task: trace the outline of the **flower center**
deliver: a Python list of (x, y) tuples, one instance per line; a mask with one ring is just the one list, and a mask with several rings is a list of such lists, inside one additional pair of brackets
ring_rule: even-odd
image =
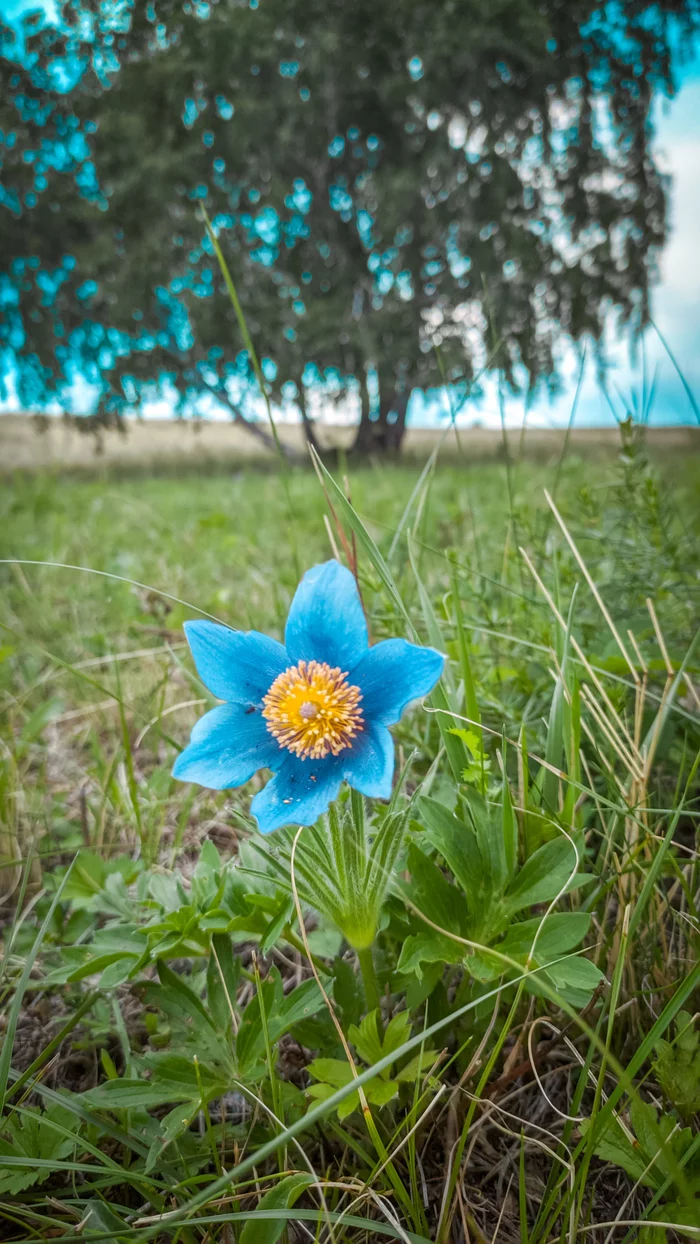
[(286, 670), (276, 678), (263, 700), (263, 712), (269, 732), (277, 739), (278, 743), (303, 759), (320, 759), (331, 753), (336, 756), (345, 748), (351, 747), (355, 737), (365, 726), (360, 706), (361, 694), (359, 688), (347, 683), (347, 673), (314, 660), (302, 661)]

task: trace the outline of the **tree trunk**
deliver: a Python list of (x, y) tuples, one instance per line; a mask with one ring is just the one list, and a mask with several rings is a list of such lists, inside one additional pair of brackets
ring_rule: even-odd
[(361, 416), (351, 453), (360, 456), (396, 454), (400, 451), (406, 427), (407, 411), (412, 389), (408, 386), (401, 392), (393, 391), (387, 396), (380, 391), (380, 401), (379, 410), (373, 419), (366, 385), (363, 384)]

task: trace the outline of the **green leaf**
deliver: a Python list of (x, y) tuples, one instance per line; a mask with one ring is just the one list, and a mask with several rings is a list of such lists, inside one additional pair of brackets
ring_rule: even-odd
[(260, 948), (261, 954), (265, 954), (276, 944), (285, 928), (289, 923), (294, 913), (294, 901), (292, 896), (285, 895), (279, 904), (277, 912), (272, 917), (266, 931), (260, 940)]
[[(379, 1011), (375, 1009), (365, 1016), (358, 1028), (354, 1025), (350, 1027), (348, 1035), (360, 1057), (370, 1066), (403, 1045), (410, 1035), (410, 1018), (406, 1010), (392, 1017), (382, 1035), (379, 1022), (380, 1018)], [(387, 1079), (390, 1073), (388, 1067), (383, 1074)]]
[(463, 948), (455, 941), (437, 933), (430, 932), (425, 934), (409, 935), (404, 941), (397, 966), (398, 972), (407, 974), (415, 973), (419, 980), (423, 980), (423, 969), (425, 964), (440, 963), (455, 963), (460, 961), (467, 948)]
[(411, 843), (408, 850), (408, 865), (411, 875), (411, 884), (402, 883), (401, 887), (413, 906), (426, 917), (441, 928), (461, 935), (464, 931), (467, 917), (464, 898), (458, 889), (448, 881), (440, 870), (415, 844)]
[(488, 903), (490, 891), (481, 854), (474, 831), (440, 803), (430, 797), (421, 797), (418, 801), (418, 809), (426, 828), (426, 836), (445, 861), (464, 892), (464, 900), (476, 923), (481, 924)]
[[(323, 1081), (307, 1086), (305, 1090), (308, 1096), (317, 1101), (321, 1102), (331, 1098), (337, 1089), (330, 1082)], [(355, 1096), (359, 1105), (359, 1094)]]
[(420, 965), (420, 975), (412, 974), (402, 977), (397, 971), (396, 980), (396, 988), (404, 991), (407, 1009), (412, 1013), (417, 1011), (431, 995), (442, 977), (445, 960), (441, 957), (431, 962), (423, 961)]
[(283, 1035), (290, 1031), (295, 1025), (315, 1014), (325, 1006), (323, 996), (315, 980), (309, 979), (301, 984), (284, 996), (282, 1001), (274, 1014), (270, 1014), (268, 1018), (268, 1027), (271, 1040), (276, 1041)]
[(113, 1060), (106, 1049), (102, 1048), (100, 1051), (100, 1061), (105, 1074), (109, 1080), (115, 1080), (120, 1078)]
[(672, 1043), (663, 1039), (658, 1042), (655, 1048), (659, 1056), (655, 1069), (656, 1078), (665, 1095), (685, 1118), (700, 1110), (700, 1035), (695, 1029), (692, 1016), (688, 1012), (680, 1011), (676, 1021), (676, 1040)]
[[(359, 1091), (348, 1095), (342, 1103), (338, 1106), (337, 1111), (338, 1118), (342, 1121), (357, 1110), (359, 1110), (361, 1105)], [(368, 1085), (365, 1085), (365, 1095), (369, 1101), (367, 1093)]]
[[(605, 980), (604, 975), (597, 966), (583, 956), (576, 956), (547, 969), (542, 975), (547, 978), (564, 1000), (577, 1007), (585, 1006), (594, 992)], [(531, 992), (538, 992), (537, 976), (527, 984)]]
[(195, 1117), (201, 1109), (202, 1103), (198, 1096), (192, 1099), (184, 1099), (170, 1111), (160, 1120), (158, 1133), (152, 1143), (148, 1153), (145, 1166), (146, 1173), (155, 1169), (165, 1150), (172, 1142), (189, 1130)]
[(88, 1240), (92, 1234), (110, 1238), (117, 1244), (129, 1235), (129, 1225), (113, 1211), (111, 1207), (96, 1197), (88, 1201), (81, 1225), (81, 1232)]
[(371, 1065), (380, 1060), (384, 1052), (388, 1054), (389, 1050), (384, 1051), (381, 1036), (379, 1030), (379, 1011), (375, 1008), (363, 1018), (359, 1026), (352, 1025), (349, 1030), (348, 1035), (350, 1041), (355, 1047), (358, 1054), (367, 1064)]
[(125, 956), (107, 966), (103, 972), (99, 984), (100, 989), (106, 991), (112, 989), (128, 980), (141, 961), (134, 956)]
[[(314, 1176), (300, 1173), (285, 1177), (262, 1197), (257, 1208), (261, 1210), (288, 1209), (293, 1206), (307, 1187), (314, 1182)], [(256, 1221), (253, 1210), (250, 1218), (244, 1225), (239, 1238), (240, 1244), (277, 1244), (289, 1219), (281, 1218), (277, 1221), (268, 1219)]]
[(207, 1059), (224, 1063), (231, 1060), (230, 1049), (224, 1033), (219, 1032), (202, 1001), (188, 985), (159, 961), (157, 966), (163, 983), (150, 983), (143, 987), (143, 998), (147, 1005), (156, 1007), (169, 1017), (173, 1041), (182, 1048), (187, 1047), (201, 1059)]
[[(274, 967), (261, 984), (269, 1041), (274, 1044), (297, 1024), (316, 1014), (324, 1005), (323, 996), (315, 980), (307, 980), (284, 997), (279, 971)], [(257, 997), (253, 997), (244, 1011), (237, 1039), (237, 1052), (242, 1076), (248, 1075), (265, 1053), (265, 1042), (260, 1010), (260, 1002)]]
[(307, 1071), (316, 1079), (337, 1088), (349, 1083), (352, 1078), (352, 1068), (346, 1060), (334, 1059), (322, 1057), (313, 1060), (308, 1066)]
[(360, 979), (348, 961), (338, 956), (334, 961), (333, 967), (334, 987), (333, 994), (335, 1003), (339, 1010), (346, 1031), (350, 1024), (359, 1022), (364, 1004), (364, 999)]
[(109, 1080), (81, 1095), (81, 1100), (86, 1104), (103, 1109), (116, 1110), (136, 1108), (148, 1109), (171, 1102), (191, 1100), (199, 1102), (203, 1094), (207, 1101), (228, 1091), (230, 1081), (222, 1069), (202, 1061), (196, 1067), (194, 1059), (167, 1051), (146, 1054), (140, 1061), (143, 1069), (150, 1074), (150, 1079), (123, 1079)]
[(240, 959), (233, 955), (231, 936), (216, 933), (212, 938), (211, 949), (207, 971), (206, 983), (207, 1006), (214, 1024), (219, 1033), (227, 1033), (231, 1024), (231, 1016), (236, 1007), (236, 997), (241, 971)]
[[(590, 914), (565, 912), (548, 915), (544, 920), (540, 917), (513, 924), (503, 939), (492, 946), (495, 951), (524, 966), (528, 959), (532, 959), (533, 964), (543, 964), (556, 959), (579, 945), (590, 925)], [(494, 979), (509, 969), (500, 960), (484, 951), (478, 951), (464, 961), (478, 980), (486, 981)], [(577, 970), (573, 965), (579, 961), (572, 959), (548, 971), (554, 982), (556, 972), (557, 988), (563, 988), (567, 971), (574, 977)], [(587, 968), (580, 971), (581, 979), (589, 980), (592, 973), (597, 984), (602, 976), (591, 963)], [(537, 976), (527, 982), (527, 988), (538, 993)]]
[[(635, 1097), (630, 1106), (629, 1126), (624, 1126), (621, 1120), (615, 1117), (611, 1119), (595, 1147), (596, 1155), (603, 1160), (610, 1161), (622, 1167), (631, 1178), (652, 1189), (660, 1189), (665, 1180), (673, 1177), (686, 1152), (694, 1143), (693, 1134), (690, 1128), (676, 1130), (676, 1123), (671, 1115), (658, 1116), (654, 1106)], [(591, 1126), (588, 1122), (581, 1127), (584, 1132)]]
[(157, 905), (167, 912), (175, 912), (188, 903), (187, 897), (181, 878), (175, 874), (168, 874), (160, 872), (155, 872), (149, 878), (149, 892)]
[[(14, 1113), (0, 1124), (0, 1156), (26, 1163), (27, 1159), (62, 1160), (70, 1154), (78, 1142), (75, 1117), (69, 1110), (57, 1105), (52, 1105), (43, 1113), (28, 1106), (22, 1114)], [(3, 1163), (0, 1173), (0, 1192), (14, 1195), (27, 1188), (48, 1178), (52, 1173), (50, 1167), (18, 1166), (14, 1172), (11, 1166)], [(50, 1124), (57, 1124), (75, 1134), (66, 1136)]]
[[(184, 1100), (189, 1095), (182, 1088), (174, 1084), (167, 1085), (134, 1079), (130, 1080), (118, 1079), (105, 1082), (81, 1095), (81, 1099), (86, 1105), (105, 1110), (116, 1110), (140, 1108), (149, 1109), (171, 1102)], [(198, 1092), (196, 1082), (194, 1091)]]
[(473, 730), (462, 727), (451, 727), (449, 732), (457, 737), (461, 739), (471, 756), (476, 757), (482, 755), (482, 748), (480, 736)]
[(382, 902), (391, 882), (394, 869), (403, 841), (408, 818), (406, 809), (398, 812), (387, 812), (374, 835), (369, 848), (369, 856), (367, 864), (365, 888), (368, 906), (379, 913)]
[[(350, 1083), (354, 1077), (350, 1064), (344, 1060), (317, 1058), (309, 1065), (308, 1070), (320, 1083), (309, 1086), (306, 1091), (311, 1097), (321, 1101), (325, 1100), (340, 1088)], [(371, 1104), (381, 1106), (392, 1100), (398, 1091), (398, 1080), (386, 1080), (382, 1075), (372, 1079), (363, 1086), (367, 1100)], [(338, 1107), (338, 1117), (342, 1120), (354, 1112), (360, 1105), (359, 1091), (348, 1095)]]
[[(464, 792), (464, 799), (471, 819), (483, 866), (483, 884), (492, 889), (499, 898), (510, 880), (510, 862), (513, 857), (513, 844), (509, 837), (508, 850), (504, 838), (504, 809), (494, 808), (493, 812), (476, 790), (470, 789)], [(510, 827), (510, 837), (512, 838), (512, 827)]]
[[(516, 870), (518, 851), (518, 826), (513, 807), (507, 776), (503, 777), (501, 830), (505, 863), (505, 880), (511, 880)], [(506, 759), (506, 746), (504, 738), (503, 747), (504, 774)]]
[[(365, 1096), (369, 1104), (381, 1107), (393, 1099), (398, 1093), (398, 1083), (394, 1080), (388, 1080), (373, 1079), (364, 1085)], [(339, 1104), (337, 1111), (338, 1118), (342, 1121), (361, 1107), (359, 1091), (350, 1094)], [(329, 1085), (313, 1085), (308, 1091), (312, 1095), (323, 1100), (335, 1090)], [(311, 1092), (323, 1088), (324, 1093)]]
[[(60, 968), (50, 974), (49, 979), (50, 983), (72, 983), (81, 981), (87, 977), (101, 973), (115, 964), (123, 965), (125, 975), (120, 978), (125, 979), (141, 957), (127, 952), (113, 952), (101, 955), (95, 953), (95, 949), (91, 947), (81, 948), (73, 948), (67, 947), (64, 951), (64, 958), (68, 961)], [(77, 952), (74, 957), (82, 961), (76, 966), (71, 966), (72, 955), (71, 951)]]
[(511, 914), (538, 903), (550, 902), (563, 890), (568, 880), (575, 871), (577, 863), (575, 851), (568, 839), (561, 837), (542, 846), (530, 857), (519, 871), (506, 892), (505, 901), (507, 911)]
[(412, 1083), (424, 1072), (430, 1069), (438, 1056), (438, 1051), (426, 1048), (413, 1057), (399, 1072), (395, 1074), (395, 1078), (398, 1082), (405, 1083)]
[(265, 1054), (265, 1037), (261, 1012), (263, 1008), (268, 1022), (268, 1035), (271, 1041), (273, 1037), (269, 1031), (269, 1021), (282, 1002), (283, 995), (281, 978), (278, 971), (273, 968), (265, 979), (261, 981), (258, 987), (262, 995), (261, 999), (256, 994), (250, 999), (243, 1012), (236, 1040), (236, 1053), (242, 1078), (257, 1078), (258, 1067)]
[(381, 1106), (385, 1105), (397, 1095), (399, 1086), (395, 1079), (387, 1080), (379, 1078), (370, 1081), (364, 1086), (367, 1099), (370, 1104)]
[[(698, 1224), (700, 1224), (700, 1197), (694, 1197), (691, 1203), (683, 1203), (679, 1201), (659, 1205), (651, 1213), (650, 1220), (673, 1224), (678, 1230), (678, 1234), (689, 1240), (698, 1240)], [(668, 1234), (664, 1227), (645, 1227), (640, 1231), (640, 1244), (667, 1244)], [(692, 1233), (683, 1231), (684, 1227), (696, 1229)]]
[(537, 963), (544, 963), (576, 948), (584, 938), (589, 929), (591, 917), (589, 913), (581, 912), (554, 912), (545, 917), (537, 917), (513, 924), (508, 932), (496, 948), (501, 952), (519, 960), (524, 958), (530, 954), (534, 943)]
[[(615, 1119), (596, 1146), (595, 1153), (602, 1161), (610, 1162), (622, 1168), (634, 1182), (641, 1181), (643, 1185), (654, 1188), (656, 1184), (652, 1173), (644, 1174), (648, 1165), (648, 1160), (635, 1142), (634, 1137), (624, 1130), (622, 1124)], [(581, 1123), (581, 1130), (584, 1135), (590, 1129), (590, 1121), (586, 1120)]]
[(385, 1029), (383, 1038), (381, 1056), (385, 1055), (400, 1048), (410, 1037), (411, 1024), (410, 1017), (407, 1011), (402, 1011), (392, 1017)]
[(227, 930), (231, 924), (232, 920), (231, 913), (224, 908), (215, 908), (208, 911), (201, 916), (198, 923), (201, 930), (208, 932), (223, 932)]
[(221, 867), (221, 856), (215, 844), (211, 838), (205, 838), (200, 850), (199, 858), (195, 875), (201, 875), (203, 871), (210, 872), (218, 871)]

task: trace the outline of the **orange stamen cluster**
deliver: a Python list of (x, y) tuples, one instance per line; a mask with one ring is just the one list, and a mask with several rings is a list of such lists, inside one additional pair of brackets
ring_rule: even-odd
[(267, 723), (267, 728), (280, 744), (303, 759), (320, 759), (331, 753), (335, 756), (351, 744), (364, 725), (360, 702), (362, 697), (359, 688), (347, 683), (347, 674), (322, 662), (303, 660), (278, 675), (263, 700), (263, 714)]

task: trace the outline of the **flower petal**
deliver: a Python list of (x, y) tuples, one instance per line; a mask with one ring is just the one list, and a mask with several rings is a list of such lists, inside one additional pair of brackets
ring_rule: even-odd
[(243, 632), (206, 620), (185, 621), (184, 628), (200, 678), (213, 694), (223, 700), (244, 705), (259, 704), (274, 680), (290, 664), (284, 647), (278, 641), (255, 631)]
[(251, 811), (257, 819), (260, 831), (265, 834), (291, 824), (308, 826), (314, 824), (338, 794), (342, 778), (341, 757), (329, 756), (319, 761), (303, 760), (288, 751), (278, 771), (261, 792), (256, 795), (251, 804)]
[(260, 768), (280, 765), (281, 749), (269, 732), (260, 711), (237, 704), (222, 704), (207, 713), (194, 725), (190, 743), (178, 757), (173, 768), (173, 775), (180, 780), (192, 781), (213, 789), (225, 789), (242, 785)]
[(409, 703), (428, 694), (439, 680), (445, 661), (445, 656), (432, 648), (415, 645), (398, 638), (383, 641), (369, 649), (353, 672), (353, 680), (362, 692), (361, 708), (366, 721), (375, 721), (387, 725), (397, 722)]
[(353, 742), (352, 747), (341, 753), (338, 759), (343, 761), (343, 776), (351, 786), (366, 796), (374, 798), (387, 799), (391, 797), (395, 757), (394, 741), (386, 726), (371, 721)]
[(300, 758), (287, 752), (275, 776), (252, 801), (251, 811), (257, 818), (260, 832), (268, 833), (287, 825), (313, 825), (337, 796), (343, 779), (366, 796), (387, 799), (391, 794), (394, 765), (394, 742), (389, 732), (384, 726), (373, 723), (355, 739), (352, 746), (335, 757), (331, 756), (315, 761)]
[(335, 559), (309, 569), (296, 590), (289, 613), (286, 627), (285, 642), (289, 656), (294, 663), (300, 660), (317, 660), (349, 672), (355, 667), (367, 650), (368, 642), (367, 627), (355, 580), (352, 574)]

